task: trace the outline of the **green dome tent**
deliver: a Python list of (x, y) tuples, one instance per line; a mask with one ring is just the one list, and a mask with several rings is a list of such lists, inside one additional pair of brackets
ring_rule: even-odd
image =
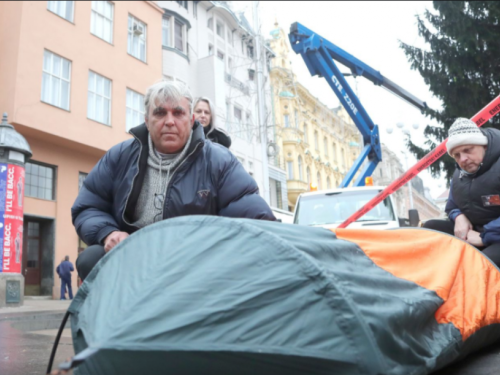
[[(449, 288), (439, 279), (440, 290), (432, 290), (428, 275), (402, 277), (398, 273), (403, 268), (385, 238), (373, 238), (372, 243), (387, 243), (388, 250), (375, 251), (369, 245), (365, 251), (357, 242), (339, 239), (333, 232), (324, 229), (253, 220), (192, 216), (167, 220), (150, 226), (132, 235), (106, 255), (83, 283), (69, 309), (76, 360), (81, 361), (74, 374), (110, 375), (115, 374), (236, 374), (240, 375), (369, 374), (427, 374), (479, 348), (500, 338), (498, 309), (475, 313), (473, 328), (456, 324), (454, 305), (466, 312), (469, 305), (459, 306), (450, 293), (445, 296), (443, 291), (457, 288), (451, 273)], [(400, 249), (401, 254), (411, 254), (415, 268), (420, 267), (418, 259), (430, 260), (420, 252), (427, 251), (431, 256), (447, 250), (440, 248), (433, 250), (429, 243), (436, 244), (436, 238), (451, 241), (458, 260), (450, 266), (463, 273), (466, 266), (460, 259), (471, 258), (480, 260), (467, 262), (488, 269), (488, 277), (500, 278), (500, 271), (475, 249), (449, 236), (430, 231), (414, 229), (410, 230), (384, 231), (383, 236), (394, 236), (392, 247), (396, 246), (407, 231), (427, 239)], [(498, 287), (490, 283), (488, 293), (496, 295), (496, 304), (500, 300)], [(357, 231), (361, 242), (376, 231)], [(351, 232), (345, 230), (336, 234), (345, 237)]]

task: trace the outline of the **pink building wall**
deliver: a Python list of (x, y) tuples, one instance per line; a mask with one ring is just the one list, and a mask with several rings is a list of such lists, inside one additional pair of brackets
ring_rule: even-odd
[[(77, 258), (78, 238), (71, 221), (70, 209), (78, 193), (78, 172), (88, 173), (103, 154), (112, 146), (131, 137), (126, 131), (126, 91), (127, 87), (144, 95), (148, 86), (162, 78), (162, 53), (161, 40), (162, 10), (152, 1), (114, 2), (113, 45), (90, 33), (91, 1), (75, 1), (74, 12), (74, 22), (67, 21), (47, 9), (47, 2), (22, 1), (17, 2), (0, 2), (0, 49), (2, 53), (0, 60), (0, 112), (9, 112), (9, 122), (28, 140), (33, 152), (32, 160), (49, 164), (57, 167), (56, 196), (54, 201), (25, 197), (25, 215), (54, 219), (55, 227), (54, 256), (54, 269), (65, 255), (69, 255), (73, 264)], [(70, 109), (67, 111), (41, 101), (43, 58), (44, 50), (48, 50), (71, 61)], [(111, 127), (87, 118), (87, 96), (89, 70), (112, 80)], [(146, 62), (142, 62), (127, 53), (128, 21), (129, 13), (147, 25), (147, 43)], [(57, 274), (54, 278), (53, 297), (58, 298), (60, 284)], [(76, 272), (73, 276), (73, 287), (76, 287)]]

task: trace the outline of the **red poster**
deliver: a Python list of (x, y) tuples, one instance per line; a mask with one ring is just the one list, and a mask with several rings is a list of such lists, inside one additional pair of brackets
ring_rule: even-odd
[(11, 273), (21, 273), (22, 268), (23, 214), (24, 189), (25, 171), (23, 167), (11, 164), (6, 164), (0, 163), (0, 233), (2, 237), (0, 240), (2, 244), (0, 258), (0, 272)]

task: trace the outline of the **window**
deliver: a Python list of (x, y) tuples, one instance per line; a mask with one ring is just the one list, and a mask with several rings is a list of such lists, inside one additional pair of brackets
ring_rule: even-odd
[(78, 190), (80, 191), (83, 185), (84, 181), (88, 175), (88, 173), (80, 172), (79, 173), (78, 186)]
[(224, 53), (219, 50), (217, 52), (217, 57), (221, 60), (223, 61), (224, 59)]
[(283, 207), (282, 196), (281, 181), (279, 181), (271, 178), (269, 179), (270, 191), (270, 204), (272, 207), (276, 207), (280, 209), (284, 208)]
[(293, 161), (288, 161), (287, 164), (288, 180), (292, 180), (294, 179), (293, 166)]
[(306, 172), (307, 183), (308, 183), (310, 189), (311, 179), (311, 172), (309, 167), (307, 167)]
[(48, 10), (67, 20), (71, 22), (73, 22), (74, 14), (74, 1), (48, 1)]
[(216, 22), (216, 31), (217, 35), (223, 39), (224, 39), (224, 25), (222, 23), (218, 22)]
[(164, 17), (162, 20), (162, 45), (166, 47), (170, 47), (171, 45), (171, 38), (170, 33), (171, 35), (170, 27), (171, 29), (170, 22), (170, 17)]
[(318, 133), (316, 130), (314, 133), (314, 141), (315, 149), (319, 151), (319, 144), (318, 137)]
[(300, 155), (298, 158), (298, 164), (299, 180), (302, 181), (303, 181), (303, 177), (302, 164), (302, 158)]
[(289, 128), (290, 127), (289, 116), (287, 113), (285, 116), (284, 114), (284, 124), (285, 128)]
[(297, 128), (298, 130), (299, 125), (298, 114), (297, 110), (295, 110), (294, 113), (295, 128)]
[(70, 85), (71, 65), (70, 61), (50, 52), (46, 50), (44, 52), (43, 71), (41, 100), (47, 103), (64, 109), (69, 111), (70, 95)]
[(228, 102), (226, 102), (226, 129), (229, 130), (231, 129), (231, 104)]
[(175, 48), (180, 51), (184, 53), (184, 41), (183, 30), (184, 24), (176, 20), (175, 23), (174, 33), (175, 35)]
[(330, 177), (327, 177), (327, 189), (331, 189), (331, 182)]
[(134, 91), (127, 88), (126, 99), (126, 131), (128, 132), (131, 128), (141, 124), (144, 122), (145, 109), (144, 106), (144, 96)]
[(248, 69), (249, 79), (250, 81), (254, 81), (255, 75), (255, 70), (253, 69)]
[(96, 73), (89, 71), (88, 86), (88, 108), (87, 117), (92, 120), (108, 125), (110, 125), (111, 99), (111, 81), (108, 79)]
[(211, 30), (213, 30), (213, 18), (209, 18), (207, 22), (207, 27)]
[(324, 152), (326, 156), (328, 156), (328, 152), (327, 139), (328, 138), (324, 137)]
[(243, 55), (244, 51), (244, 40), (242, 35), (241, 40), (241, 52)]
[(234, 130), (236, 134), (234, 134), (238, 137), (243, 138), (244, 136), (242, 130), (242, 110), (239, 108), (235, 106), (234, 109), (234, 117), (235, 123)]
[(233, 65), (233, 61), (231, 57), (229, 57), (228, 60), (228, 70), (230, 73)]
[(106, 1), (92, 1), (91, 20), (91, 33), (104, 40), (109, 43), (113, 43), (113, 19), (114, 7), (113, 3)]
[(33, 162), (27, 162), (25, 168), (25, 196), (48, 200), (54, 200), (55, 198), (54, 190), (55, 184), (54, 185), (55, 177), (55, 168), (50, 166), (41, 165)]
[(137, 58), (142, 61), (146, 62), (146, 25), (129, 14), (128, 21), (128, 41), (127, 52), (131, 55)]
[(232, 47), (233, 45), (233, 37), (232, 33), (228, 28), (227, 33), (227, 41)]
[(333, 161), (335, 161), (337, 156), (336, 153), (336, 145), (337, 144), (333, 143), (332, 147)]
[(253, 131), (252, 126), (251, 115), (248, 113), (246, 113), (246, 126), (247, 138), (248, 142), (250, 142), (252, 141)]
[(319, 172), (317, 174), (317, 184), (318, 190), (321, 190), (322, 189), (321, 184), (321, 176)]
[(307, 143), (308, 143), (308, 128), (306, 124), (305, 123), (303, 128), (304, 134), (304, 142)]
[(345, 157), (345, 151), (342, 147), (341, 151), (342, 165), (345, 169), (346, 166)]
[(176, 1), (179, 5), (183, 7), (187, 10), (188, 8), (188, 1)]
[(251, 45), (247, 46), (247, 55), (249, 58), (253, 58), (254, 56), (253, 50), (253, 46), (249, 46)]
[(214, 53), (213, 49), (213, 45), (211, 44), (209, 44), (208, 48), (208, 52), (209, 56), (213, 55)]

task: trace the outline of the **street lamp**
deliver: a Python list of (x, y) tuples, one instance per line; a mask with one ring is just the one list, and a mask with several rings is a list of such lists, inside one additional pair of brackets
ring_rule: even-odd
[[(396, 124), (396, 126), (402, 133), (409, 137), (410, 135), (410, 129), (406, 128), (404, 124), (400, 122)], [(410, 204), (410, 208), (414, 210), (414, 207), (412, 185), (411, 181), (409, 181), (408, 184), (409, 192)], [(401, 150), (401, 154), (402, 152), (405, 158), (405, 167), (407, 171), (408, 169), (408, 155), (406, 150)], [(390, 127), (386, 129), (387, 134), (392, 134), (394, 130)], [(419, 124), (414, 124), (413, 123), (412, 128), (416, 130), (419, 128)]]
[(4, 112), (0, 127), (0, 236), (3, 242), (0, 247), (0, 307), (9, 306), (22, 306), (24, 299), (24, 277), (22, 273), (22, 267), (23, 215), (24, 211), (23, 207), (25, 180), (25, 163), (33, 155), (28, 143), (24, 137), (16, 131), (12, 125), (7, 123), (7, 114)]

